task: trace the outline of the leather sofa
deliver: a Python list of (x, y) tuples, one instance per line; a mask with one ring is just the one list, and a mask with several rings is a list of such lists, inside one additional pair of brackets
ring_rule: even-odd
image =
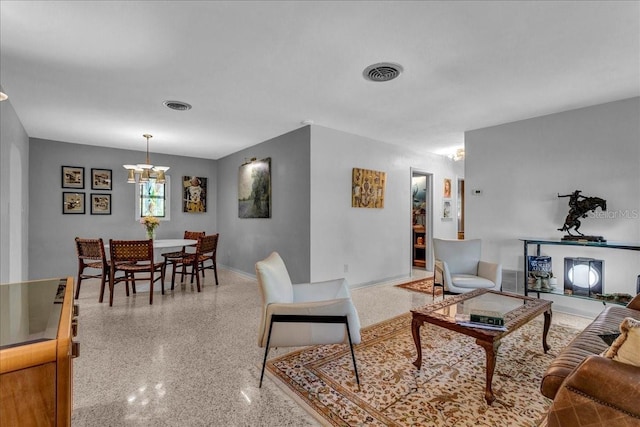
[(609, 426), (640, 426), (640, 367), (622, 363), (600, 356), (609, 347), (598, 335), (619, 331), (619, 327), (625, 317), (640, 319), (640, 294), (625, 306), (610, 305), (566, 347), (552, 362), (543, 377), (541, 385), (542, 395), (554, 400), (547, 415), (547, 423), (549, 427)]

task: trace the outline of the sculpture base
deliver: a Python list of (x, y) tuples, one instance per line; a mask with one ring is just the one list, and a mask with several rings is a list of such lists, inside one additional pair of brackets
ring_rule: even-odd
[(566, 235), (560, 240), (567, 241), (580, 241), (595, 242), (606, 243), (606, 239), (603, 238), (603, 236), (580, 236)]

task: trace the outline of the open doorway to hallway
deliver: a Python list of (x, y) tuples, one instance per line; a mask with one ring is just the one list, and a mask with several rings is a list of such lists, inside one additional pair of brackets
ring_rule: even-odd
[(457, 235), (459, 240), (464, 240), (465, 237), (464, 232), (465, 203), (464, 179), (458, 177), (457, 207), (458, 205), (457, 218)]
[[(431, 243), (432, 239), (433, 217), (433, 174), (415, 169), (411, 169), (411, 176), (411, 266), (413, 272), (426, 271), (433, 271), (433, 251)], [(413, 277), (417, 273), (412, 273)]]

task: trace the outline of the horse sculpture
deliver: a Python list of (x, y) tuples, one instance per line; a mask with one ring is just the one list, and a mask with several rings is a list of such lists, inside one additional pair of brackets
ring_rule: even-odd
[(586, 218), (588, 213), (600, 207), (602, 211), (606, 211), (606, 200), (598, 197), (586, 197), (581, 195), (581, 190), (575, 190), (572, 194), (564, 195), (560, 195), (558, 192), (558, 197), (569, 197), (569, 205), (570, 209), (568, 214), (566, 217), (563, 227), (558, 229), (560, 231), (565, 231), (568, 233), (568, 237), (577, 237), (569, 231), (573, 228), (578, 235), (582, 237), (585, 235), (578, 230), (581, 224), (580, 218)]

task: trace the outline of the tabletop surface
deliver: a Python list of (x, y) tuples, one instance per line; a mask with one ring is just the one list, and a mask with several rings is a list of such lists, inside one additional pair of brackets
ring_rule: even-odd
[(66, 279), (54, 278), (49, 279), (0, 284), (0, 300), (6, 298), (12, 306), (7, 305), (7, 310), (0, 310), (0, 324), (4, 326), (6, 330), (0, 336), (0, 349), (30, 343), (55, 339), (57, 335), (66, 283)]
[(474, 311), (479, 310), (497, 311), (502, 313), (505, 321), (505, 325), (510, 326), (521, 321), (551, 308), (551, 301), (514, 294), (483, 289), (479, 289), (467, 293), (454, 296), (438, 303), (431, 304), (411, 310), (414, 316), (437, 319), (449, 323), (456, 324), (456, 314), (469, 314)]
[[(153, 248), (164, 248), (175, 247), (188, 246), (192, 246), (197, 244), (197, 240), (187, 239), (154, 239), (153, 242)], [(104, 245), (105, 250), (110, 248), (108, 243)]]
[(187, 239), (157, 239), (153, 241), (153, 246), (156, 248), (179, 247), (177, 246), (191, 246), (197, 244), (197, 240)]

